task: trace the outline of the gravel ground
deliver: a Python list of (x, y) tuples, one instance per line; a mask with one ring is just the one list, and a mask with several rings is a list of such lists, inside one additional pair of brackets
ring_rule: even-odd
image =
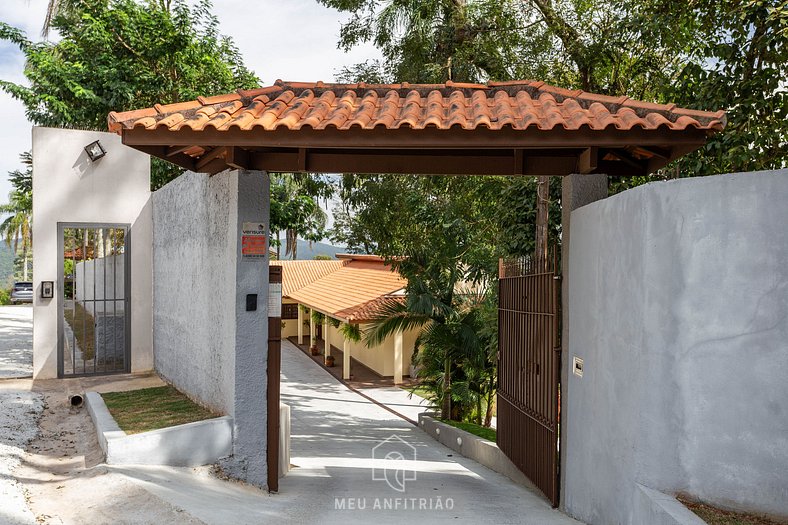
[(11, 473), (21, 464), (25, 449), (29, 443), (38, 433), (37, 422), (43, 409), (42, 395), (33, 392), (9, 390), (11, 391), (0, 391), (0, 502), (0, 523), (12, 525), (37, 523), (33, 514), (28, 508), (22, 487)]

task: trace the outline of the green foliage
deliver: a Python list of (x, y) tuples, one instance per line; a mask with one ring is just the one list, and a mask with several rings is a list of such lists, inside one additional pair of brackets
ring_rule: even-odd
[(492, 442), (496, 442), (497, 436), (496, 430), (491, 428), (472, 423), (455, 421), (448, 419), (440, 421), (446, 424), (465, 431)]
[(333, 188), (328, 179), (324, 177), (305, 174), (286, 174), (274, 174), (271, 179), (270, 221), (272, 234), (277, 240), (277, 249), (279, 244), (278, 237), (280, 231), (284, 230), (286, 234), (286, 245), (285, 256), (290, 255), (292, 259), (297, 259), (298, 237), (311, 243), (320, 241), (324, 236), (327, 216), (319, 204), (319, 198), (329, 198), (333, 192)]
[(343, 336), (346, 339), (353, 342), (359, 342), (363, 339), (363, 335), (359, 325), (357, 324), (342, 323), (339, 328), (339, 331)]
[(0, 305), (9, 305), (10, 303), (10, 290), (9, 290), (5, 288), (0, 288)]
[(341, 323), (339, 319), (331, 318), (329, 318), (329, 324), (335, 328), (339, 328), (339, 327)]
[(0, 237), (4, 237), (8, 247), (12, 247), (14, 255), (19, 255), (19, 273), (12, 269), (12, 274), (16, 274), (22, 280), (29, 281), (29, 265), (32, 248), (32, 158), (30, 153), (24, 153), (19, 156), (22, 164), (26, 166), (24, 171), (16, 170), (9, 173), (9, 180), (12, 185), (8, 204), (0, 205), (0, 215), (9, 214), (0, 225)]
[(311, 317), (312, 321), (317, 325), (322, 324), (323, 320), (325, 319), (325, 315), (320, 312), (316, 310), (312, 310)]
[(330, 256), (325, 254), (318, 254), (313, 257), (313, 260), (330, 260), (334, 259)]
[[(105, 130), (109, 111), (121, 111), (191, 99), (198, 97), (258, 86), (259, 80), (244, 65), (240, 54), (231, 39), (218, 33), (218, 21), (212, 13), (210, 0), (200, 0), (191, 7), (185, 0), (70, 0), (68, 9), (57, 11), (50, 24), (62, 36), (58, 43), (31, 41), (18, 29), (0, 22), (0, 37), (17, 45), (26, 57), (25, 75), (29, 86), (0, 80), (0, 88), (24, 103), (28, 118), (37, 125)], [(180, 170), (167, 163), (155, 162), (152, 171), (152, 187), (158, 188), (179, 174)]]

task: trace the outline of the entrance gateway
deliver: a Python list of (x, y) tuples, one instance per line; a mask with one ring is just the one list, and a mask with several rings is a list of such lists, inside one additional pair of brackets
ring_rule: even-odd
[(58, 223), (59, 266), (61, 272), (58, 277), (58, 374), (59, 378), (130, 372), (130, 239), (129, 224)]
[[(604, 182), (607, 176), (645, 176), (703, 145), (710, 135), (725, 128), (724, 111), (712, 113), (558, 88), (540, 82), (521, 81), (480, 84), (361, 84), (290, 83), (278, 81), (273, 86), (108, 115), (109, 129), (121, 135), (126, 145), (195, 172), (214, 174), (229, 169), (251, 172), (298, 172), (453, 175), (563, 176), (567, 195), (584, 185), (566, 182), (577, 175)], [(548, 285), (527, 272), (521, 285), (542, 287), (552, 311), (527, 310), (534, 295), (519, 306), (515, 280), (502, 279), (502, 290), (511, 285), (510, 308), (503, 308), (500, 338), (511, 342), (502, 348), (499, 372), (502, 381), (499, 421), (501, 447), (547, 495), (554, 505), (558, 502), (558, 463), (556, 442), (559, 406), (558, 369), (568, 366), (556, 342), (559, 318), (557, 284)], [(278, 434), (278, 390), (270, 386), (279, 380), (279, 347), (236, 335), (235, 368), (245, 372), (235, 378), (235, 403), (268, 403), (266, 421), (236, 421), (234, 454), (239, 465), (267, 471), (267, 479), (246, 479), (277, 491), (276, 440), (268, 438), (268, 466), (260, 466), (255, 436)], [(257, 391), (250, 397), (248, 381), (269, 385), (268, 392)], [(254, 365), (260, 352), (267, 356), (267, 373)], [(564, 239), (562, 266), (566, 269), (568, 234)], [(268, 267), (260, 267), (259, 279), (268, 282)], [(516, 436), (523, 424), (526, 439)], [(238, 294), (247, 285), (238, 279)], [(569, 196), (579, 202), (584, 195)]]

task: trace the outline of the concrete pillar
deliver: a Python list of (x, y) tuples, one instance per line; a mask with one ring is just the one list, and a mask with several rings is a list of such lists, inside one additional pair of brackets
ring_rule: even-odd
[(403, 381), (403, 365), (402, 361), (403, 351), (403, 334), (402, 330), (398, 330), (394, 335), (394, 384), (401, 384)]
[(324, 356), (330, 356), (331, 354), (330, 346), (329, 327), (329, 318), (327, 315), (324, 317), (323, 328), (324, 350)]
[[(254, 485), (265, 487), (267, 482), (266, 448), (267, 442), (267, 415), (266, 406), (268, 341), (268, 250), (262, 255), (253, 257), (242, 253), (242, 231), (245, 223), (269, 225), (269, 178), (266, 172), (239, 170), (237, 180), (236, 251), (234, 257), (236, 269), (235, 312), (234, 421), (234, 442), (232, 463), (234, 475)], [(257, 294), (257, 309), (247, 312), (247, 298), (249, 294)]]
[[(571, 212), (580, 207), (608, 197), (608, 180), (607, 175), (601, 174), (588, 175), (576, 174), (567, 176), (562, 179), (562, 195), (561, 199), (562, 217), (561, 266), (562, 278), (561, 305), (569, 305), (568, 286), (570, 277), (567, 272), (571, 255), (570, 243), (571, 223)], [(561, 394), (564, 400), (569, 394), (569, 376), (572, 363), (572, 356), (569, 349), (565, 346), (569, 339), (568, 308), (562, 308), (562, 326), (561, 341), (564, 346), (562, 349)], [(561, 465), (566, 465), (566, 447), (562, 445), (566, 442), (566, 425), (561, 425), (561, 436), (560, 459)], [(565, 476), (561, 476), (560, 480), (561, 508), (565, 508)], [(572, 417), (566, 411), (566, 403), (562, 403), (561, 412), (561, 418), (565, 421), (567, 417)]]
[(301, 345), (303, 344), (303, 339), (304, 333), (303, 326), (303, 314), (302, 305), (298, 304), (297, 319), (298, 327), (297, 325), (298, 344)]
[(316, 328), (315, 323), (313, 317), (314, 310), (310, 308), (309, 313), (309, 321), (310, 331), (309, 335), (310, 341), (310, 346), (315, 343), (316, 339)]
[(346, 338), (344, 338), (343, 345), (343, 379), (348, 380), (350, 379), (350, 364), (351, 352), (350, 341)]

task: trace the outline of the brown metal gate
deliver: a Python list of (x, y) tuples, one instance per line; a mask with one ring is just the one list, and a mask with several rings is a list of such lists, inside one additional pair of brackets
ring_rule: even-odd
[(560, 364), (559, 313), (560, 279), (557, 272), (557, 260), (554, 254), (544, 258), (531, 257), (512, 261), (501, 261), (499, 271), (499, 344), (497, 426), (497, 444), (527, 477), (541, 490), (554, 506), (558, 506), (558, 477), (559, 473), (558, 440)]

